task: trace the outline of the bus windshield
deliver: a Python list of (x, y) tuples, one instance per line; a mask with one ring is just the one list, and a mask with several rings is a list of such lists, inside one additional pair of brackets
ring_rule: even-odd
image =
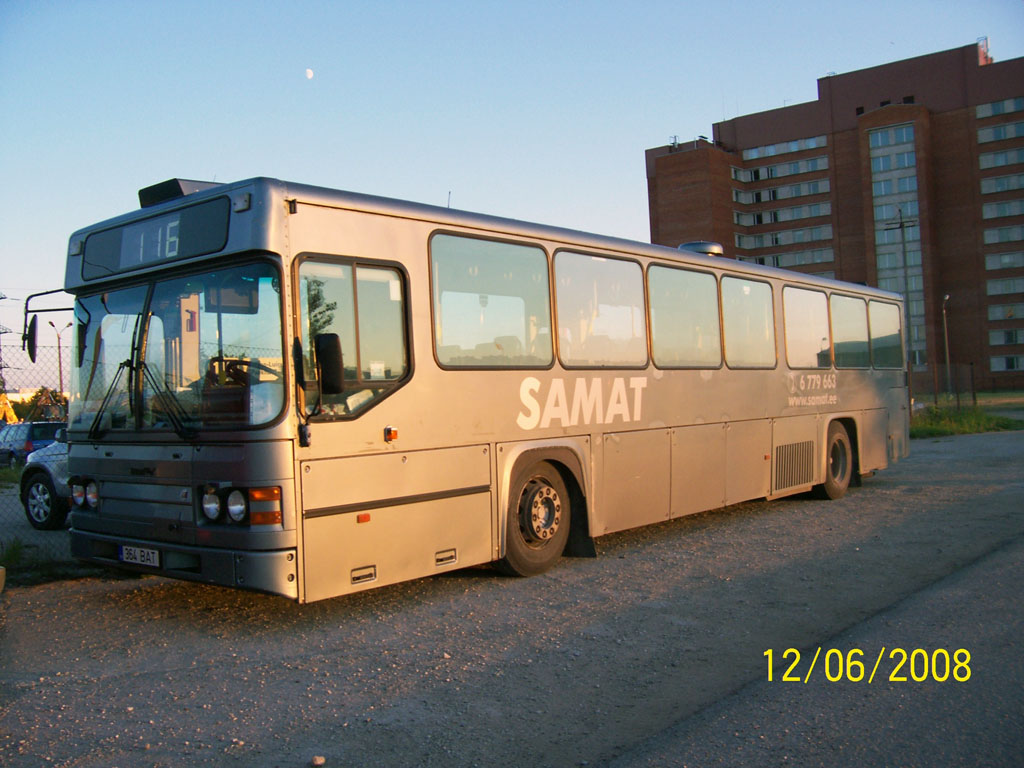
[(183, 437), (201, 428), (221, 429), (256, 426), (270, 422), (279, 415), (284, 403), (283, 349), (280, 285), (277, 269), (264, 262), (169, 278), (76, 299), (76, 352), (68, 428), (99, 436), (110, 430), (173, 430)]

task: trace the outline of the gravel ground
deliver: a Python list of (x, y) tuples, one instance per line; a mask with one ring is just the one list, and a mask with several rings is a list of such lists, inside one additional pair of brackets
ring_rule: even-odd
[[(914, 441), (911, 456), (836, 502), (796, 499), (752, 503), (600, 539), (598, 559), (566, 559), (541, 578), (509, 579), (479, 568), (305, 606), (269, 596), (152, 578), (99, 578), (8, 589), (0, 596), (0, 766), (304, 766), (322, 759), (327, 766), (479, 766), (883, 765), (1010, 765), (1024, 750), (1024, 713), (1018, 692), (1024, 682), (1020, 593), (1024, 536), (1024, 432)], [(788, 666), (779, 657), (786, 648), (802, 649), (807, 659), (818, 648), (862, 649), (869, 664), (883, 647), (970, 649), (973, 676), (968, 682), (829, 683), (821, 672), (809, 684), (768, 682), (765, 650), (776, 649), (775, 680)]]

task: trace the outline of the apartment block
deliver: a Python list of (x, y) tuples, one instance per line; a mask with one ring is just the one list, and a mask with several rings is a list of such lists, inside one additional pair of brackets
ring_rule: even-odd
[(1024, 57), (996, 63), (985, 40), (965, 47), (818, 79), (818, 100), (739, 117), (713, 125), (713, 137), (648, 149), (646, 155), (652, 242), (672, 246), (697, 239), (721, 242), (727, 257), (886, 288), (906, 295), (909, 314), (909, 353), (917, 393), (945, 387), (949, 371), (962, 388), (972, 373), (978, 389), (1024, 388)]

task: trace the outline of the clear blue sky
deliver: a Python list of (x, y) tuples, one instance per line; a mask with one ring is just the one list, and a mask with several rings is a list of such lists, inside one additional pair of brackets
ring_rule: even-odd
[[(858, 3), (762, 2), (435, 2), (341, 1), (63, 2), (59, 0), (0, 0), (0, 291), (15, 299), (62, 285), (67, 238), (76, 228), (137, 208), (137, 189), (174, 176), (224, 182), (262, 175), (442, 205), (466, 209), (642, 240), (649, 240), (644, 149), (711, 133), (713, 122), (816, 98), (816, 78), (970, 44), (986, 35), (996, 61), (1024, 56), (1023, 0), (864, 0)], [(0, 301), (0, 321), (17, 332), (2, 338), (16, 344), (21, 327), (20, 303)]]

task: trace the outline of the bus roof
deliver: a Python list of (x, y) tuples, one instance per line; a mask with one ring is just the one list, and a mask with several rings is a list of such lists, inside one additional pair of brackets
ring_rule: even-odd
[[(871, 295), (897, 302), (902, 301), (902, 295), (869, 286), (845, 282), (800, 272), (708, 255), (682, 246), (676, 248), (548, 225), (391, 198), (284, 181), (265, 176), (221, 184), (189, 180), (173, 179), (139, 190), (141, 208), (78, 230), (70, 237), (68, 266), (64, 288), (70, 291), (101, 280), (82, 280), (80, 267), (73, 269), (74, 256), (82, 257), (86, 238), (93, 234), (166, 213), (205, 200), (247, 192), (257, 199), (274, 202), (318, 205), (428, 222), (439, 225), (478, 231), (482, 235), (518, 236), (555, 242), (570, 247), (596, 249), (623, 255), (636, 255), (770, 278), (793, 283), (812, 283), (819, 286)], [(118, 278), (139, 274), (143, 269), (117, 275)]]

